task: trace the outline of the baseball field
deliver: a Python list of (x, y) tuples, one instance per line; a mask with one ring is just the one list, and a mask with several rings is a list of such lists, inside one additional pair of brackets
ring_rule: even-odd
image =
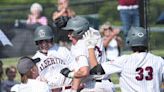
[[(15, 58), (9, 58), (1, 59), (3, 62), (3, 67), (4, 69), (9, 66), (14, 65), (12, 66), (16, 66), (17, 62), (19, 58), (19, 57)], [(112, 76), (111, 74), (111, 79), (114, 84), (115, 84), (116, 88), (116, 92), (121, 92), (118, 84), (119, 83), (118, 76), (117, 74), (113, 74)], [(154, 50), (150, 51), (150, 52), (156, 55), (158, 55), (164, 57), (164, 50)], [(18, 80), (19, 82), (20, 78), (20, 77), (18, 73), (17, 74), (16, 80)], [(128, 51), (129, 52), (125, 51), (127, 52), (123, 52), (123, 54), (129, 54), (132, 52)], [(6, 79), (6, 77), (4, 74), (4, 79)]]

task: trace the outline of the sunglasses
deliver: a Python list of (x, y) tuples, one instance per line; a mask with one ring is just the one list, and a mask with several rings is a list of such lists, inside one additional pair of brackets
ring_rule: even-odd
[(113, 28), (111, 27), (107, 27), (109, 28), (104, 28), (104, 31), (109, 30), (111, 30), (112, 32)]

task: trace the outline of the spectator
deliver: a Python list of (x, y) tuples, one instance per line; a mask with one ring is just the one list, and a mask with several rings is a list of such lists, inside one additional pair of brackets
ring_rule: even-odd
[(11, 88), (11, 92), (51, 92), (50, 88), (49, 87), (45, 82), (40, 82), (42, 81), (34, 80), (38, 77), (39, 73), (38, 75), (38, 69), (36, 65), (36, 63), (40, 61), (40, 59), (39, 58), (33, 59), (32, 59), (29, 57), (21, 57), (19, 60), (18, 65), (17, 63), (17, 68), (19, 73), (21, 76), (21, 84), (18, 85), (18, 84), (14, 86)]
[(3, 78), (3, 64), (1, 60), (0, 61), (0, 92), (3, 92), (2, 82)]
[[(69, 0), (58, 0), (58, 10), (53, 13), (52, 17), (53, 21), (57, 21), (62, 18), (63, 20), (63, 18), (67, 20), (70, 18), (75, 16), (75, 12), (69, 7)], [(58, 23), (57, 26), (59, 29), (57, 32), (56, 30), (56, 34), (59, 34), (57, 38), (58, 41), (61, 46), (65, 46), (69, 48), (68, 43), (69, 39), (67, 37), (68, 32), (66, 31), (62, 31), (61, 26), (58, 26)], [(63, 27), (65, 27), (66, 24), (62, 26)]]
[(123, 26), (122, 30), (124, 31), (124, 37), (127, 37), (127, 34), (129, 30), (132, 26), (139, 27), (140, 23), (139, 22), (139, 9), (138, 9), (139, 7), (138, 2), (139, 4), (139, 0), (118, 0), (119, 5), (118, 6), (117, 8), (120, 14), (120, 16)]
[(37, 27), (35, 26), (39, 25), (47, 25), (48, 23), (48, 21), (46, 17), (44, 16), (42, 16), (43, 9), (41, 5), (38, 3), (33, 3), (31, 6), (30, 10), (30, 14), (28, 15), (27, 24), (28, 27), (33, 26)]
[(18, 82), (14, 80), (16, 76), (16, 67), (14, 66), (9, 66), (11, 67), (7, 67), (5, 71), (7, 78), (7, 80), (4, 80), (3, 83), (3, 87), (5, 91), (6, 92), (10, 92), (11, 87), (15, 85), (16, 84), (18, 84)]
[(120, 31), (121, 30), (112, 28), (111, 24), (108, 22), (104, 23), (101, 27), (100, 25), (100, 32), (103, 37), (103, 45), (105, 48), (106, 53), (107, 57), (107, 61), (109, 61), (113, 60), (117, 57), (120, 56), (121, 52), (121, 48), (123, 43), (122, 40), (122, 38), (118, 35)]
[(55, 13), (54, 11), (52, 18), (54, 21), (58, 18), (62, 16), (66, 16), (71, 17), (75, 16), (75, 12), (69, 7), (69, 0), (58, 0), (58, 9)]

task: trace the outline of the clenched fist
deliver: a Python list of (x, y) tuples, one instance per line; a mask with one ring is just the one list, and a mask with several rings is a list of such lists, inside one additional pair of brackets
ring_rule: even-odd
[(62, 74), (66, 77), (73, 78), (74, 76), (74, 72), (70, 71), (68, 68), (64, 68), (59, 72)]

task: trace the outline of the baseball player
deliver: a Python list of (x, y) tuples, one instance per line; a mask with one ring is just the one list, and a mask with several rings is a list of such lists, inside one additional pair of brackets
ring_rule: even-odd
[(19, 61), (17, 65), (17, 69), (19, 73), (21, 76), (21, 84), (17, 84), (15, 85), (11, 88), (11, 92), (52, 92), (48, 85), (47, 84), (47, 83), (36, 80), (36, 78), (38, 75), (38, 69), (36, 65), (36, 63), (40, 61), (40, 59), (39, 58), (35, 59), (33, 59), (29, 57), (28, 57), (24, 56), (26, 57), (21, 57), (19, 60)]
[[(120, 77), (120, 85), (122, 92), (160, 92), (160, 86), (162, 82), (164, 73), (164, 61), (161, 57), (154, 55), (149, 52), (148, 53), (147, 42), (148, 44), (147, 34), (146, 30), (140, 27), (134, 27), (136, 28), (131, 28), (131, 29), (128, 34), (128, 38), (127, 38), (126, 42), (131, 48), (134, 53), (133, 53), (130, 55), (124, 55), (114, 60), (114, 62), (107, 62), (100, 64), (98, 64), (94, 55), (94, 51), (93, 48), (92, 48), (89, 49), (90, 57), (92, 60), (93, 61), (89, 61), (95, 64), (96, 66), (93, 68), (92, 68), (90, 72), (93, 74), (98, 74), (96, 73), (103, 74), (108, 74), (117, 73), (119, 72), (121, 76)], [(91, 39), (86, 41), (91, 44), (92, 45), (96, 42), (93, 42), (93, 36), (89, 34), (90, 35), (86, 34), (84, 36), (85, 39)]]
[(41, 26), (37, 28), (34, 33), (34, 39), (36, 44), (39, 48), (39, 49), (33, 57), (34, 58), (39, 58), (42, 60), (36, 64), (39, 70), (39, 75), (38, 79), (44, 81), (46, 81), (50, 86), (53, 90), (53, 91), (58, 92), (64, 91), (65, 92), (69, 91), (71, 88), (70, 84), (71, 86), (72, 79), (68, 78), (67, 78), (60, 73), (60, 70), (66, 67), (69, 67), (70, 64), (71, 68), (72, 69), (74, 65), (70, 62), (73, 62), (74, 60), (71, 56), (70, 52), (67, 48), (63, 47), (59, 47), (57, 44), (53, 44), (53, 37), (54, 35), (50, 27), (48, 26)]
[[(111, 84), (112, 84), (107, 78), (101, 79), (98, 80), (91, 76), (88, 76), (90, 68), (91, 67), (88, 60), (88, 50), (86, 46), (87, 46), (84, 39), (82, 39), (82, 35), (87, 31), (91, 31), (95, 34), (97, 38), (101, 38), (100, 33), (96, 30), (92, 28), (89, 28), (89, 22), (84, 18), (77, 16), (68, 20), (66, 27), (62, 28), (65, 30), (71, 31), (70, 32), (68, 35), (69, 39), (72, 41), (71, 52), (73, 56), (78, 64), (78, 70), (76, 71), (71, 71), (67, 68), (65, 68), (62, 70), (61, 71), (62, 74), (67, 77), (72, 77), (74, 78), (73, 85), (74, 89), (77, 90), (80, 83), (79, 81), (83, 81), (81, 82), (84, 83), (85, 86), (84, 87), (81, 91), (82, 92), (112, 92), (112, 89)], [(96, 58), (99, 62), (100, 63), (104, 61), (105, 61), (106, 58), (103, 46), (102, 41), (103, 40), (99, 39), (97, 44), (93, 48), (95, 49), (96, 57)]]

